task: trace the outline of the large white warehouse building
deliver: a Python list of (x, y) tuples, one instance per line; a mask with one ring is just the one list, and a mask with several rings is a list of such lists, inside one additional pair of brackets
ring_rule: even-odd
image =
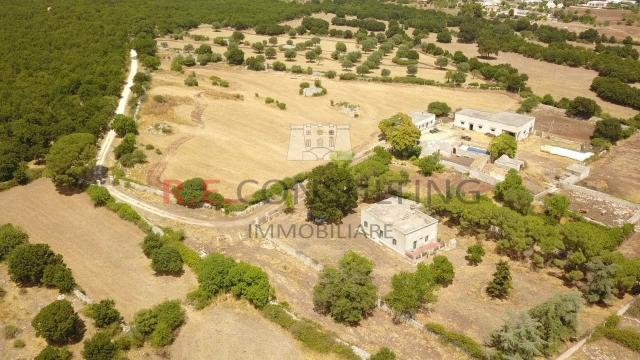
[(455, 113), (454, 122), (454, 126), (461, 128), (493, 135), (497, 136), (503, 133), (507, 133), (513, 136), (518, 140), (522, 140), (528, 137), (533, 131), (535, 123), (535, 117), (509, 112), (501, 112), (495, 113), (472, 109), (463, 109)]

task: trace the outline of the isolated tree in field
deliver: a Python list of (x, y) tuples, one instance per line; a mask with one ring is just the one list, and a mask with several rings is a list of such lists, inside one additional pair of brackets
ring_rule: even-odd
[(436, 284), (443, 286), (447, 286), (451, 284), (455, 276), (453, 264), (449, 261), (447, 257), (442, 255), (438, 255), (433, 258), (433, 262), (429, 266), (429, 271), (431, 271), (434, 280)]
[(507, 262), (503, 261), (499, 261), (496, 265), (496, 271), (493, 275), (493, 279), (489, 283), (486, 289), (487, 294), (493, 298), (503, 299), (508, 297), (511, 291), (512, 287), (512, 279), (509, 266)]
[(305, 57), (308, 62), (314, 62), (317, 58), (317, 54), (315, 51), (311, 50), (305, 53)]
[(362, 320), (369, 315), (376, 305), (377, 295), (377, 288), (373, 283), (371, 273), (373, 269), (373, 262), (350, 250), (343, 257), (340, 261), (337, 268), (333, 267), (325, 267), (321, 274), (317, 284), (314, 288), (313, 299), (315, 309), (324, 314), (329, 314), (338, 322), (356, 325)]
[(43, 349), (33, 360), (70, 360), (73, 354), (65, 348), (48, 345), (48, 346)]
[(445, 29), (446, 30), (443, 30), (438, 33), (436, 38), (437, 42), (444, 43), (449, 43), (452, 41), (452, 37), (450, 32), (449, 31)]
[(185, 46), (184, 44), (183, 50), (186, 52), (190, 52), (194, 51), (194, 46), (191, 44), (186, 44)]
[(9, 223), (0, 226), (0, 262), (7, 258), (10, 253), (17, 247), (28, 242), (29, 236), (19, 228)]
[(390, 76), (391, 73), (389, 69), (382, 69), (381, 72), (381, 76), (386, 77)]
[(512, 158), (516, 156), (517, 144), (516, 138), (508, 134), (504, 133), (494, 138), (491, 142), (489, 149), (492, 160), (495, 160), (501, 156), (506, 155)]
[(579, 96), (572, 100), (569, 105), (566, 111), (567, 115), (576, 117), (584, 119), (588, 119), (595, 115), (599, 115), (601, 111), (601, 107), (593, 100), (588, 98)]
[(265, 49), (265, 45), (261, 42), (255, 42), (252, 44), (252, 48), (255, 53), (262, 54)]
[(266, 49), (265, 50), (265, 55), (267, 59), (273, 59), (275, 58), (277, 54), (277, 50), (275, 49), (276, 48), (270, 47)]
[(439, 56), (435, 61), (435, 64), (437, 67), (442, 69), (447, 67), (448, 63), (448, 58), (447, 58), (443, 56)]
[(407, 75), (411, 76), (415, 76), (417, 74), (418, 70), (417, 66), (413, 64), (409, 65), (407, 67), (406, 73), (407, 71)]
[(115, 302), (110, 299), (104, 299), (97, 303), (91, 304), (87, 306), (87, 315), (95, 321), (95, 325), (99, 328), (103, 328), (108, 326), (114, 323), (118, 323), (122, 321), (122, 317), (119, 311), (115, 307)]
[(183, 261), (181, 256), (179, 252), (175, 248), (168, 246), (164, 246), (152, 252), (152, 267), (154, 271), (158, 274), (169, 274), (176, 275), (182, 272), (183, 265)]
[(64, 344), (80, 340), (84, 334), (85, 328), (84, 324), (77, 314), (74, 310), (70, 302), (66, 300), (57, 300), (41, 309), (39, 313), (34, 318), (31, 323), (36, 332), (36, 336), (45, 338), (49, 344)]
[(360, 75), (364, 75), (368, 74), (370, 70), (368, 66), (363, 64), (356, 67), (356, 73)]
[(195, 51), (195, 53), (199, 55), (204, 54), (210, 54), (212, 53), (212, 49), (210, 45), (206, 44), (201, 44)]
[(276, 36), (272, 36), (268, 39), (268, 43), (271, 45), (277, 45), (278, 43), (278, 38)]
[(284, 53), (284, 56), (287, 61), (292, 61), (296, 58), (297, 54), (297, 52), (293, 49), (286, 49)]
[(22, 285), (36, 285), (40, 284), (46, 267), (51, 264), (62, 263), (61, 257), (56, 255), (46, 244), (30, 244), (26, 243), (16, 247), (8, 256), (9, 275), (13, 281)]
[(430, 103), (429, 103), (427, 111), (437, 116), (445, 116), (449, 114), (451, 111), (451, 109), (446, 102), (432, 102)]
[(336, 43), (335, 48), (336, 51), (342, 53), (346, 52), (347, 50), (346, 44), (344, 42), (340, 42), (340, 41)]
[(225, 57), (228, 63), (232, 65), (242, 65), (244, 62), (244, 52), (236, 45), (238, 44), (229, 44), (227, 50), (224, 54)]
[(443, 171), (444, 167), (440, 162), (440, 153), (436, 153), (429, 155), (416, 160), (415, 164), (417, 165), (421, 173), (425, 176), (431, 176), (433, 173)]
[(137, 125), (134, 119), (131, 117), (119, 114), (114, 117), (112, 124), (113, 129), (119, 137), (122, 137), (129, 133), (136, 134), (138, 133), (137, 129)]
[(551, 218), (558, 221), (568, 213), (570, 203), (569, 199), (565, 196), (558, 194), (554, 194), (548, 196), (544, 198), (545, 213)]
[(395, 319), (412, 318), (422, 306), (423, 303), (429, 299), (433, 298), (433, 292), (435, 288), (435, 282), (430, 279), (426, 281), (416, 273), (401, 272), (393, 276), (392, 281), (392, 290), (384, 298), (385, 302), (393, 312)]
[(232, 38), (233, 42), (238, 43), (244, 40), (245, 36), (242, 32), (238, 31), (234, 31), (231, 36), (231, 40)]
[(547, 356), (555, 353), (562, 344), (577, 335), (578, 325), (578, 315), (584, 302), (578, 293), (557, 295), (541, 304), (531, 309), (529, 313), (533, 319), (537, 320), (541, 325), (541, 337), (545, 341), (544, 352)]
[(499, 354), (498, 358), (513, 359), (532, 360), (543, 355), (543, 350), (546, 346), (546, 342), (543, 338), (542, 326), (540, 322), (533, 318), (526, 312), (519, 315), (510, 317), (501, 328), (493, 332), (490, 336), (488, 344), (497, 350)]
[(482, 261), (483, 256), (485, 255), (485, 251), (481, 244), (475, 244), (468, 247), (466, 252), (467, 254), (465, 258), (471, 266), (472, 265), (477, 265), (481, 263)]
[(92, 134), (84, 133), (75, 133), (60, 137), (51, 148), (46, 158), (47, 169), (54, 183), (58, 186), (78, 186), (84, 184), (90, 176), (94, 165), (97, 152), (95, 144), (96, 140)]
[(305, 199), (305, 203), (310, 215), (313, 219), (325, 221), (331, 223), (337, 223), (357, 206), (357, 186), (353, 177), (347, 166), (332, 161), (331, 163), (314, 168), (309, 175), (307, 187), (308, 191)]

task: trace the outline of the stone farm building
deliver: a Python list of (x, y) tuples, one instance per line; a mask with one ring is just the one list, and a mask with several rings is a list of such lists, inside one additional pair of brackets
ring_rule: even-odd
[(421, 211), (421, 205), (417, 202), (397, 197), (392, 197), (374, 204), (362, 211), (361, 220), (361, 226), (367, 237), (388, 247), (399, 253), (414, 259), (420, 258), (426, 254), (431, 254), (442, 246), (437, 240), (438, 230), (438, 220)]
[(411, 118), (413, 123), (419, 130), (424, 131), (432, 127), (436, 124), (436, 117), (434, 114), (427, 112), (412, 112), (408, 114)]
[(522, 140), (526, 138), (533, 132), (535, 121), (535, 117), (509, 112), (501, 112), (495, 113), (472, 109), (463, 109), (455, 113), (454, 122), (454, 126), (461, 128), (493, 135), (497, 136), (503, 133), (507, 133), (513, 136), (518, 140)]

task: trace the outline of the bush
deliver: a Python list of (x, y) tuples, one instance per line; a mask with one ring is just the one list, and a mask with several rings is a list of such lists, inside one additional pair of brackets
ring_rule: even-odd
[(75, 286), (75, 282), (72, 274), (70, 269), (63, 264), (59, 263), (54, 263), (56, 264), (51, 264), (45, 267), (42, 280), (43, 284), (50, 287), (54, 287), (58, 289), (62, 292), (67, 293), (71, 291)]
[(103, 206), (107, 204), (112, 198), (108, 190), (101, 186), (95, 184), (91, 184), (87, 189), (87, 193), (94, 204), (94, 206)]
[(277, 324), (286, 329), (291, 328), (297, 321), (288, 313), (285, 310), (281, 305), (268, 304), (263, 307), (262, 312), (263, 316), (269, 320)]
[(158, 274), (167, 274), (176, 275), (182, 272), (183, 265), (183, 261), (181, 257), (179, 252), (175, 249), (171, 247), (164, 246), (152, 252), (152, 267), (154, 271)]
[(123, 137), (127, 134), (131, 133), (132, 134), (138, 134), (137, 125), (135, 120), (131, 117), (119, 114), (114, 117), (111, 125), (113, 129), (119, 137)]
[(119, 349), (112, 341), (111, 335), (105, 331), (100, 331), (91, 338), (84, 341), (84, 346), (82, 352), (83, 358), (89, 360), (108, 360), (115, 359)]
[(48, 265), (62, 262), (61, 257), (55, 255), (46, 244), (22, 244), (15, 248), (8, 258), (9, 274), (13, 281), (22, 285), (37, 285), (41, 284), (44, 271)]
[(274, 71), (286, 71), (286, 64), (280, 61), (275, 61), (274, 63), (273, 61), (272, 67)]
[(370, 360), (394, 360), (397, 358), (396, 357), (395, 353), (388, 348), (386, 347), (382, 347), (378, 352), (372, 355), (369, 359)]
[(178, 300), (172, 300), (157, 305), (151, 309), (143, 310), (139, 312), (134, 316), (134, 320), (132, 324), (132, 333), (138, 340), (143, 341), (150, 338), (152, 346), (157, 347), (165, 346), (174, 341), (174, 333), (184, 322), (186, 318), (185, 313)]
[(6, 340), (10, 340), (16, 338), (20, 332), (20, 330), (17, 326), (9, 324), (8, 324), (4, 326), (4, 337)]
[(68, 360), (72, 358), (72, 353), (66, 349), (52, 346), (49, 345), (42, 350), (33, 360)]
[(161, 248), (164, 243), (160, 236), (160, 235), (153, 233), (149, 233), (145, 238), (142, 245), (144, 255), (149, 258), (152, 256), (153, 252)]
[(27, 345), (26, 344), (23, 339), (16, 339), (13, 344), (14, 348), (23, 348)]
[(118, 323), (123, 319), (120, 313), (115, 307), (115, 302), (110, 299), (102, 300), (98, 303), (91, 304), (87, 306), (87, 315), (95, 321), (95, 326), (99, 328), (103, 328), (108, 326), (114, 323)]
[(338, 74), (334, 71), (332, 70), (328, 70), (330, 71), (325, 72), (325, 77), (329, 79), (334, 79), (337, 75)]
[(451, 109), (446, 102), (439, 102), (435, 101), (437, 102), (431, 102), (428, 106), (428, 112), (432, 113), (437, 116), (444, 116), (448, 115), (451, 111)]
[(474, 359), (489, 359), (482, 345), (466, 335), (447, 330), (443, 325), (435, 323), (428, 323), (424, 325), (428, 330), (440, 336), (442, 340), (455, 346), (462, 350)]
[(342, 80), (356, 80), (357, 78), (357, 74), (353, 73), (342, 73), (339, 75), (339, 79)]
[(9, 223), (0, 226), (0, 261), (3, 261), (14, 249), (20, 245), (27, 243), (29, 238), (28, 234), (24, 232), (20, 229)]
[(70, 302), (66, 300), (57, 300), (46, 306), (35, 316), (31, 323), (36, 332), (36, 336), (43, 337), (51, 344), (63, 344), (81, 340), (85, 330), (84, 324), (77, 314), (74, 310)]
[(579, 96), (574, 99), (569, 105), (566, 111), (567, 115), (585, 119), (588, 119), (595, 115), (599, 115), (601, 112), (601, 108), (594, 100)]

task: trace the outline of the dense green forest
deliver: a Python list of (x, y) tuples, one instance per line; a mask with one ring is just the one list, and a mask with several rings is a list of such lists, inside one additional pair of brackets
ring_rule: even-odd
[(315, 2), (303, 4), (273, 0), (156, 0), (152, 1), (136, 0), (109, 1), (63, 0), (52, 2), (37, 0), (11, 0), (4, 2), (0, 18), (0, 95), (4, 99), (0, 103), (0, 181), (11, 179), (22, 161), (43, 158), (52, 142), (62, 135), (77, 132), (84, 132), (98, 135), (105, 130), (116, 104), (126, 72), (128, 48), (133, 47), (137, 49), (145, 66), (145, 58), (155, 54), (154, 36), (185, 30), (203, 23), (216, 23), (241, 29), (258, 26), (265, 28), (273, 27), (279, 22), (310, 14), (321, 9), (334, 11), (339, 14), (399, 21), (427, 31), (436, 31), (446, 26), (448, 16), (441, 12), (416, 9), (381, 3), (373, 0), (361, 1), (347, 0), (323, 3)]

